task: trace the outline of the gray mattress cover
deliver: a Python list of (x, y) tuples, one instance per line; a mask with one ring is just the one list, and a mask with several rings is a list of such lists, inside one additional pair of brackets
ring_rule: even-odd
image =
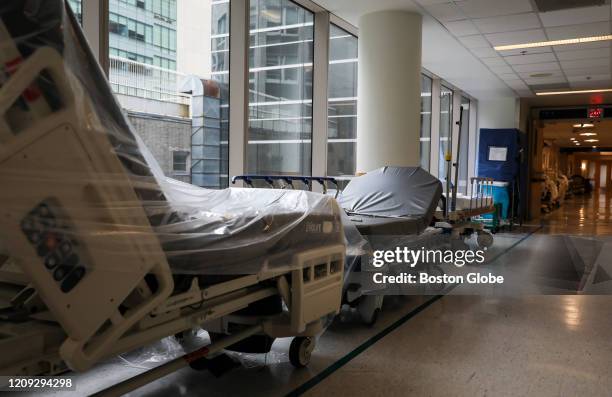
[(351, 180), (338, 199), (339, 204), (345, 209), (357, 227), (364, 234), (385, 234), (389, 235), (421, 233), (430, 224), (442, 193), (442, 184), (438, 179), (419, 167), (394, 167), (388, 166), (376, 170)]

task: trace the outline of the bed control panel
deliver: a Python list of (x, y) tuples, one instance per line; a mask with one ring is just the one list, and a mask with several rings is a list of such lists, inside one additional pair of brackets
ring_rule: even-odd
[(82, 262), (78, 242), (73, 239), (69, 232), (70, 228), (66, 223), (66, 218), (62, 216), (58, 206), (54, 205), (52, 200), (45, 200), (31, 210), (21, 222), (21, 228), (28, 240), (34, 247), (41, 262), (58, 285), (62, 292), (67, 293), (77, 286), (86, 274), (86, 267)]

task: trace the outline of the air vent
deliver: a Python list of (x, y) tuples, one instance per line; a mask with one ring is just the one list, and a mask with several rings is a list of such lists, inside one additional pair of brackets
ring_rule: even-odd
[(594, 6), (602, 6), (606, 4), (609, 4), (609, 0), (534, 0), (536, 4), (537, 8), (540, 12), (544, 12), (560, 10)]

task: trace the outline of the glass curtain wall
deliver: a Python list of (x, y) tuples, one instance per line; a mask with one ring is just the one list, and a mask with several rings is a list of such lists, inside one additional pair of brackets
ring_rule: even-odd
[(420, 118), (421, 122), (420, 133), (420, 166), (425, 170), (429, 171), (430, 167), (431, 147), (431, 122), (432, 116), (431, 112), (432, 108), (432, 79), (425, 75), (421, 75), (421, 107)]
[(344, 30), (332, 24), (330, 28), (329, 57), (328, 98), (328, 138), (327, 175), (336, 177), (349, 176), (354, 176), (356, 167), (357, 99), (358, 47), (358, 39)]
[(470, 99), (462, 96), (461, 100), (462, 116), (462, 122), (460, 132), (460, 141), (459, 157), (458, 159), (459, 163), (458, 192), (467, 193), (469, 185), (468, 176), (469, 147), (470, 121)]
[(228, 159), (227, 128), (228, 112), (229, 0), (109, 0), (109, 81), (135, 132), (141, 137), (167, 176), (186, 182), (209, 188), (222, 188), (228, 185)]
[(82, 24), (82, 0), (68, 0), (68, 3), (80, 24)]
[(446, 153), (450, 151), (452, 147), (452, 135), (453, 91), (449, 88), (441, 84), (440, 97), (440, 111), (439, 120), (440, 124), (439, 135), (439, 157), (438, 178), (441, 180), (446, 180), (447, 174), (447, 163), (445, 160)]
[(314, 17), (313, 13), (287, 0), (252, 0), (250, 12), (249, 96), (249, 128), (247, 154), (248, 162), (248, 172), (252, 174), (272, 174), (309, 175), (311, 170), (312, 106)]

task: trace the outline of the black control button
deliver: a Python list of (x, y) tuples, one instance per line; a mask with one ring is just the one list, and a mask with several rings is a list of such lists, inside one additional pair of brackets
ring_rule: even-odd
[(42, 242), (37, 246), (37, 255), (40, 257), (45, 257), (50, 251), (44, 241), (40, 241)]
[(72, 270), (72, 267), (62, 264), (56, 268), (53, 274), (53, 278), (57, 281), (60, 281), (65, 278), (68, 273)]
[(50, 270), (54, 269), (59, 263), (60, 262), (58, 257), (54, 254), (50, 254), (45, 258), (45, 262), (44, 263), (46, 268)]
[(30, 242), (34, 244), (37, 244), (41, 241), (42, 235), (43, 234), (37, 231), (35, 231), (30, 233), (27, 236)]
[(79, 282), (85, 274), (85, 267), (79, 266), (72, 270), (61, 284), (60, 288), (62, 292), (66, 293), (72, 290)]
[(63, 264), (72, 268), (72, 267), (76, 266), (79, 262), (79, 257), (77, 256), (79, 255), (73, 254), (64, 260)]
[(72, 245), (69, 241), (65, 241), (60, 244), (60, 250), (63, 255), (66, 256), (71, 253), (72, 249)]
[(24, 218), (21, 222), (21, 228), (24, 233), (29, 233), (35, 230), (35, 225), (33, 221), (30, 217), (26, 217), (28, 218)]

